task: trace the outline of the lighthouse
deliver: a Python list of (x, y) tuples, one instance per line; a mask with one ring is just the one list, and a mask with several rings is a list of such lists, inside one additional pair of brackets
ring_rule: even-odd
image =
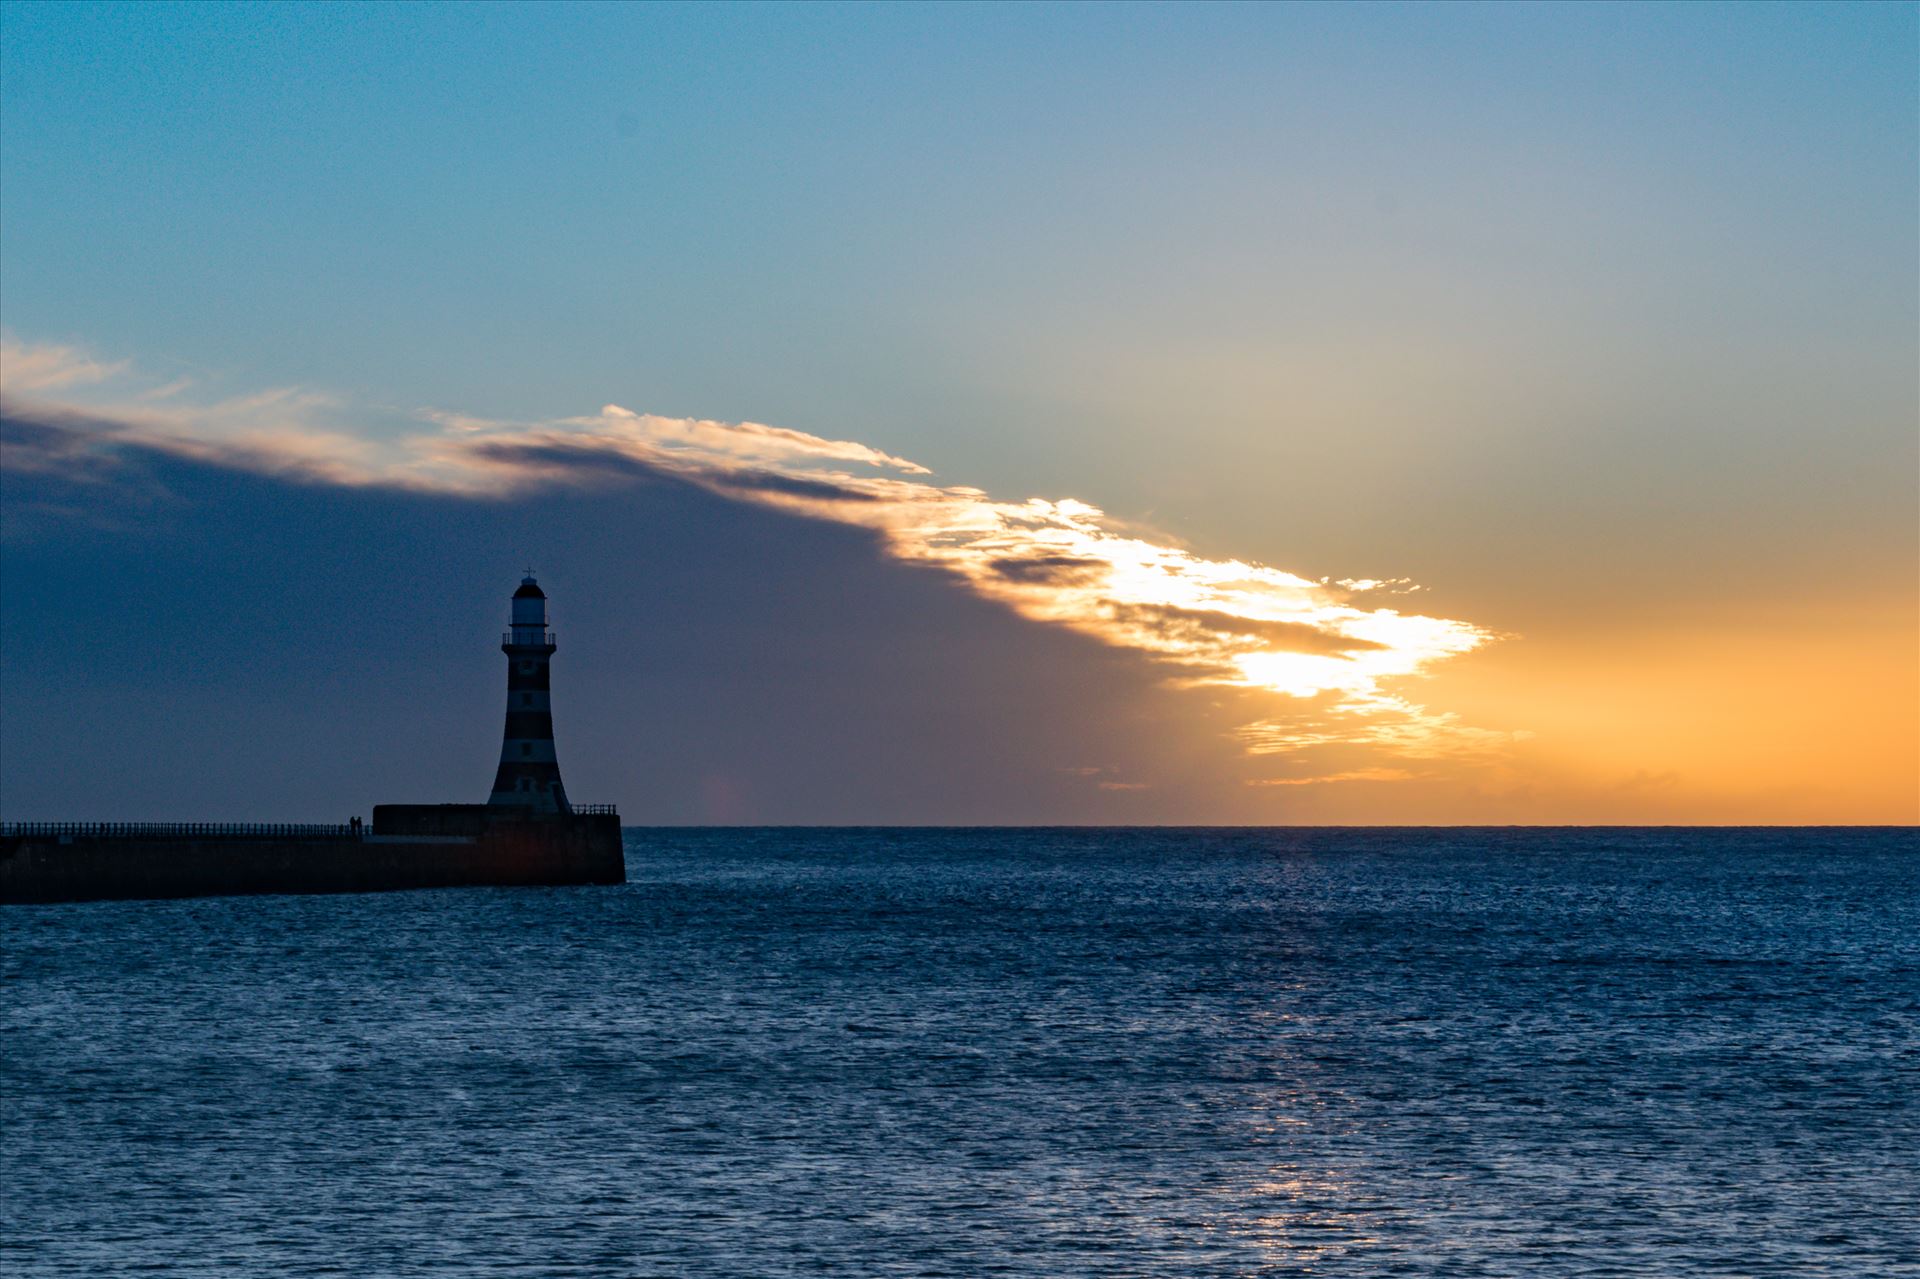
[(0, 904), (275, 893), (328, 893), (475, 886), (622, 884), (626, 881), (620, 818), (613, 804), (570, 805), (557, 766), (551, 721), (549, 663), (556, 646), (548, 624), (545, 595), (529, 570), (512, 599), (510, 626), (501, 643), (508, 660), (508, 702), (499, 768), (488, 803), (375, 804), (370, 826), (263, 823), (0, 823)]
[(510, 630), (503, 636), (502, 649), (508, 660), (508, 701), (501, 758), (488, 805), (521, 807), (536, 813), (563, 814), (571, 812), (560, 776), (555, 749), (550, 698), (550, 659), (556, 648), (553, 634), (548, 628), (546, 597), (530, 570), (512, 597)]

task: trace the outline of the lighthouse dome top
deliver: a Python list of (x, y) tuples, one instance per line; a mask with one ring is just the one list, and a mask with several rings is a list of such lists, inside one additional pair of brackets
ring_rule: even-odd
[(545, 599), (546, 596), (533, 577), (530, 575), (525, 577), (512, 598), (517, 599)]

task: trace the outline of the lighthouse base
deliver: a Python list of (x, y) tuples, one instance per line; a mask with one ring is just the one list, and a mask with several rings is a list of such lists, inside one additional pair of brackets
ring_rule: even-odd
[(608, 813), (539, 816), (480, 805), (385, 805), (375, 807), (372, 829), (293, 835), (263, 835), (241, 828), (177, 828), (154, 834), (75, 826), (0, 835), (0, 904), (250, 894), (363, 892), (446, 887), (624, 884), (624, 860), (618, 816)]

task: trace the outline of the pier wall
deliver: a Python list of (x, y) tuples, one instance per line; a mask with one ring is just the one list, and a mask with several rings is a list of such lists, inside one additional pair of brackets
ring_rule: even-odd
[(626, 882), (618, 816), (603, 814), (514, 819), (472, 812), (478, 805), (376, 807), (374, 827), (366, 831), (313, 836), (81, 834), (0, 834), (0, 904), (247, 894), (356, 892), (467, 886), (616, 884)]

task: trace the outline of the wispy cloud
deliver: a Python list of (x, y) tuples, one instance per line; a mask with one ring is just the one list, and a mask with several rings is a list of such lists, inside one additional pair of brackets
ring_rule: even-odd
[(1355, 782), (1394, 782), (1414, 779), (1416, 774), (1403, 769), (1380, 767), (1370, 767), (1345, 771), (1321, 776), (1249, 779), (1246, 784), (1255, 787), (1279, 787), (1306, 786)]
[(1381, 686), (1369, 692), (1351, 692), (1344, 697), (1318, 698), (1291, 706), (1285, 715), (1253, 720), (1241, 726), (1235, 734), (1249, 755), (1296, 756), (1324, 748), (1363, 742), (1390, 756), (1421, 760), (1486, 758), (1504, 754), (1511, 746), (1530, 737), (1529, 732), (1488, 729), (1465, 724), (1456, 713), (1431, 710)]
[(10, 334), (0, 333), (0, 394), (34, 394), (103, 382), (128, 371), (129, 362), (104, 363), (77, 347), (50, 343), (24, 343)]
[[(127, 370), (65, 347), (27, 347), (8, 341), (6, 393), (14, 400), (90, 386), (95, 392), (82, 402), (40, 403), (41, 416), (84, 413), (94, 435), (241, 467), (336, 484), (377, 484), (481, 496), (502, 496), (539, 486), (606, 484), (650, 473), (670, 475), (731, 499), (872, 530), (896, 559), (939, 569), (1029, 620), (1074, 630), (1158, 660), (1176, 682), (1270, 694), (1272, 711), (1238, 730), (1248, 753), (1299, 755), (1330, 745), (1367, 742), (1398, 756), (1431, 757), (1498, 750), (1512, 735), (1466, 726), (1407, 700), (1396, 684), (1493, 638), (1475, 623), (1369, 604), (1363, 597), (1417, 590), (1406, 579), (1313, 579), (1254, 561), (1205, 558), (1074, 498), (998, 499), (977, 488), (935, 483), (926, 467), (871, 446), (768, 425), (656, 416), (610, 404), (587, 416), (521, 423), (433, 410), (415, 414), (410, 427), (379, 436), (352, 429), (347, 408), (330, 395), (294, 388), (192, 404), (181, 386), (103, 391)], [(1352, 772), (1322, 780), (1360, 780)]]

